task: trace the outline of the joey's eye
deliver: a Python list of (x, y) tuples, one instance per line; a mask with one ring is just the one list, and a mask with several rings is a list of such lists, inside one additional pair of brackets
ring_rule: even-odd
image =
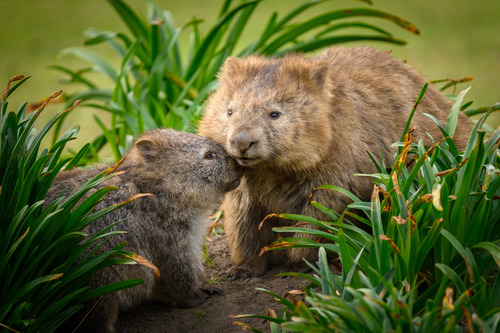
[(276, 111), (274, 111), (270, 113), (269, 116), (272, 119), (277, 119), (279, 118), (281, 113)]
[(227, 111), (227, 115), (230, 116), (233, 114), (233, 110), (232, 109), (228, 109)]
[(213, 152), (207, 152), (206, 154), (205, 152), (204, 159), (211, 160), (215, 159), (216, 158), (216, 154)]

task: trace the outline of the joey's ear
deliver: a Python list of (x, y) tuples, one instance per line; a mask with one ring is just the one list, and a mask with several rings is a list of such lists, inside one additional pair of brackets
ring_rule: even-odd
[(141, 138), (136, 141), (135, 146), (139, 154), (139, 155), (146, 164), (150, 164), (157, 156), (158, 152), (158, 148), (156, 143), (152, 140), (148, 138)]
[(328, 64), (324, 63), (318, 63), (313, 66), (310, 70), (310, 78), (313, 83), (321, 90), (324, 88), (326, 80), (327, 80), (329, 71), (328, 68)]

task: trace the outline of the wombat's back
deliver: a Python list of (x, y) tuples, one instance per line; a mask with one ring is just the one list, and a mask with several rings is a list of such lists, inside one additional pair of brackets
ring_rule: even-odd
[[(356, 128), (350, 134), (371, 135), (366, 140), (371, 141), (377, 137), (389, 137), (391, 142), (386, 142), (385, 145), (398, 141), (405, 124), (421, 90), (428, 81), (411, 66), (385, 52), (369, 47), (342, 48), (338, 47), (328, 49), (313, 59), (319, 63), (327, 63), (330, 69), (329, 74), (332, 84), (332, 113), (344, 117), (347, 122), (358, 122), (361, 127), (358, 132)], [(427, 133), (431, 135), (435, 141), (441, 140), (442, 134), (435, 122), (424, 113), (434, 115), (445, 127), (452, 104), (430, 83), (409, 127), (415, 127), (415, 134), (429, 146), (433, 144)], [(465, 148), (471, 129), (467, 116), (460, 112), (454, 140), (459, 149)], [(344, 113), (355, 114), (355, 120)]]

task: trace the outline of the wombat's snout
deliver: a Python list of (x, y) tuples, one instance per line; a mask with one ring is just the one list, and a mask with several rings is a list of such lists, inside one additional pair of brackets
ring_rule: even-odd
[(243, 131), (236, 133), (230, 140), (231, 145), (242, 155), (244, 155), (250, 149), (255, 146), (258, 142), (258, 140), (256, 139), (246, 131)]

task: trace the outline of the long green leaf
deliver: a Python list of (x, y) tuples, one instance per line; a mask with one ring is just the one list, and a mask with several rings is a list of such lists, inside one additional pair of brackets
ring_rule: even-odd
[(449, 114), (446, 125), (445, 130), (451, 137), (453, 137), (455, 132), (458, 121), (458, 116), (460, 111), (460, 107), (462, 103), (466, 93), (470, 90), (471, 86), (465, 90), (461, 91), (458, 95), (457, 98), (450, 111)]
[(103, 73), (107, 75), (112, 81), (116, 82), (117, 78), (117, 74), (116, 71), (110, 63), (97, 53), (83, 48), (74, 47), (70, 47), (63, 50), (58, 53), (57, 58), (68, 55), (72, 55), (87, 61), (94, 65), (94, 69)]
[(186, 73), (185, 78), (188, 79), (192, 77), (194, 73), (206, 63), (205, 55), (207, 54), (208, 50), (213, 49), (214, 45), (212, 44), (220, 38), (220, 33), (224, 31), (223, 29), (225, 25), (229, 23), (232, 18), (239, 12), (249, 5), (250, 7), (261, 0), (249, 0), (239, 5), (230, 11), (224, 14), (220, 19), (209, 32), (195, 54), (194, 57), (189, 66)]
[(304, 22), (300, 25), (291, 28), (282, 34), (274, 38), (262, 51), (265, 54), (273, 54), (280, 48), (286, 44), (294, 41), (299, 36), (311, 30), (329, 23), (334, 20), (356, 16), (367, 16), (383, 18), (389, 20), (414, 33), (419, 33), (415, 26), (408, 22), (390, 14), (377, 10), (362, 8), (355, 8), (346, 10), (332, 11), (312, 18)]
[(498, 266), (500, 266), (500, 247), (499, 245), (492, 242), (480, 242), (472, 247), (473, 249), (475, 248), (484, 250), (490, 253), (493, 258)]
[(147, 39), (148, 35), (148, 30), (147, 32), (146, 23), (142, 22), (138, 15), (124, 2), (120, 0), (107, 0), (115, 9), (117, 13), (121, 16), (122, 20), (128, 27), (133, 34), (136, 38), (142, 37)]

